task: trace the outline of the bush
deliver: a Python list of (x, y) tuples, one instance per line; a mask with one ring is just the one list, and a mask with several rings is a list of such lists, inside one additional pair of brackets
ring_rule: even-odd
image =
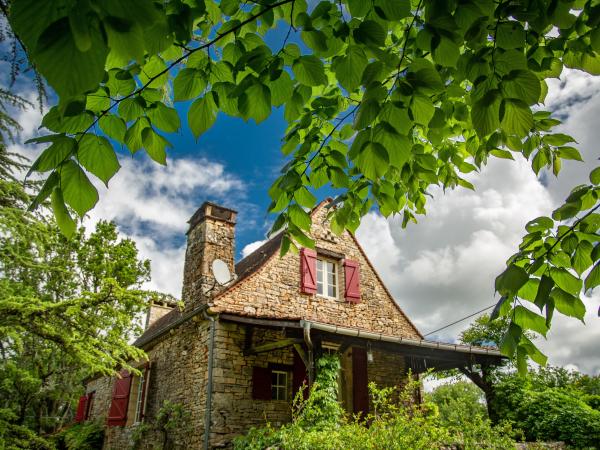
[(548, 389), (541, 392), (532, 392), (526, 399), (519, 411), (523, 418), (523, 428), (528, 439), (543, 441), (563, 441), (577, 448), (585, 448), (600, 445), (600, 412), (595, 410), (578, 398), (555, 389)]
[(101, 450), (104, 442), (104, 429), (102, 423), (98, 421), (92, 421), (73, 425), (63, 430), (55, 436), (55, 441), (60, 448), (64, 448), (66, 450)]
[(587, 396), (570, 384), (550, 384), (550, 386), (565, 386), (563, 387), (548, 387), (537, 382), (538, 378), (524, 378), (514, 375), (505, 375), (496, 387), (495, 407), (498, 412), (499, 416), (509, 421), (514, 428), (520, 430), (528, 441), (562, 441), (576, 448), (586, 448), (600, 445), (600, 412), (592, 408), (586, 401), (595, 404), (595, 396)]
[(491, 427), (488, 420), (473, 418), (469, 413), (455, 418), (456, 426), (443, 426), (436, 404), (426, 402), (418, 405), (413, 396), (418, 385), (409, 374), (405, 388), (388, 388), (378, 389), (373, 383), (369, 385), (374, 411), (365, 418), (350, 418), (344, 415), (337, 399), (337, 372), (340, 363), (335, 356), (326, 356), (318, 361), (318, 373), (308, 399), (304, 401), (300, 392), (294, 403), (295, 412), (291, 423), (275, 429), (268, 424), (264, 427), (251, 429), (246, 435), (236, 438), (233, 443), (236, 450), (256, 450), (270, 448), (297, 450), (342, 450), (346, 449), (361, 450), (429, 450), (455, 443), (464, 448), (476, 448), (505, 449), (514, 448), (514, 442), (509, 438), (510, 430)]

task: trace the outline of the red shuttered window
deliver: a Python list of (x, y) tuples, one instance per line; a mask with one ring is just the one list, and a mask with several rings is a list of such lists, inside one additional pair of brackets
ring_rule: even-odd
[(317, 292), (317, 276), (316, 271), (317, 255), (315, 251), (307, 248), (302, 248), (300, 251), (300, 257), (301, 265), (300, 269), (301, 275), (301, 293), (314, 294)]
[(130, 373), (126, 371), (120, 371), (121, 378), (116, 379), (113, 389), (112, 401), (110, 406), (107, 421), (108, 426), (123, 426), (126, 424), (128, 404), (132, 378)]
[(88, 397), (89, 396), (85, 395), (79, 398), (78, 405), (75, 416), (75, 422), (79, 422), (78, 423), (82, 422), (86, 419), (87, 405), (88, 401)]
[(361, 298), (360, 293), (360, 277), (359, 262), (350, 260), (345, 260), (344, 263), (345, 285), (345, 297), (348, 302), (355, 303), (359, 303)]

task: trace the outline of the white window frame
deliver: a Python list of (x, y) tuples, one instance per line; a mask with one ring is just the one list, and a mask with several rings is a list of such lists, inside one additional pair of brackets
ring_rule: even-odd
[[(288, 372), (280, 370), (271, 370), (272, 378), (274, 374), (276, 383), (271, 383), (272, 400), (281, 400), (286, 401), (288, 397)], [(283, 380), (280, 380), (282, 376)]]
[(134, 423), (139, 423), (143, 421), (143, 417), (142, 416), (143, 412), (141, 408), (142, 404), (142, 400), (144, 396), (145, 392), (146, 384), (146, 380), (143, 373), (139, 376), (138, 385), (137, 397), (136, 401), (135, 418)]
[[(317, 257), (317, 269), (316, 267), (317, 275), (316, 274), (317, 282), (317, 295), (323, 297), (337, 300), (339, 296), (339, 269), (337, 261), (321, 257)], [(319, 270), (320, 265), (322, 268), (324, 264), (331, 264), (333, 269), (332, 268), (334, 277), (333, 284), (329, 284), (327, 274), (329, 273), (323, 270)], [(334, 290), (334, 296), (329, 296), (329, 289), (330, 285)], [(321, 285), (321, 292), (318, 291)]]

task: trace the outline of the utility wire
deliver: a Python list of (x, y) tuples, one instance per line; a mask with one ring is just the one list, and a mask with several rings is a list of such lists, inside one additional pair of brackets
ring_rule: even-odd
[(471, 314), (451, 323), (435, 330), (430, 332), (423, 335), (424, 337), (435, 333), (445, 329), (461, 322), (467, 319), (477, 315), (497, 305), (495, 303), (481, 310)]

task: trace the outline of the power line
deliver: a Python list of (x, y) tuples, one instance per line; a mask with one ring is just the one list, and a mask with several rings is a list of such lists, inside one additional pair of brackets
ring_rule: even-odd
[(467, 319), (486, 311), (487, 310), (497, 305), (495, 303), (481, 310), (471, 314), (451, 323), (435, 330), (430, 332), (423, 335), (424, 337), (435, 333), (445, 329), (461, 322)]

